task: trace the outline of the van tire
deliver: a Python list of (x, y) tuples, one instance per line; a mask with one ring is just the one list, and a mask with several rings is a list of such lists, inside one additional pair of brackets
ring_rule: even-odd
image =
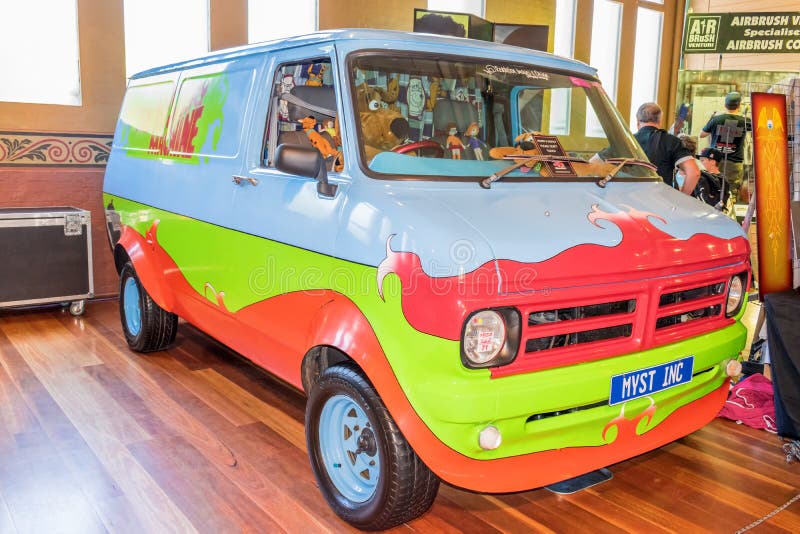
[(119, 309), (122, 327), (126, 340), (131, 349), (138, 352), (150, 352), (162, 350), (170, 345), (176, 338), (178, 317), (174, 314), (164, 310), (152, 299), (142, 285), (131, 262), (129, 261), (124, 264), (120, 274)]
[[(431, 507), (438, 491), (439, 480), (415, 453), (402, 434), (375, 390), (357, 366), (351, 363), (343, 363), (327, 368), (311, 389), (306, 408), (305, 422), (307, 447), (314, 474), (323, 495), (333, 510), (343, 519), (354, 526), (364, 530), (378, 530), (387, 529), (419, 517)], [(366, 483), (359, 488), (347, 484), (348, 480)], [(370, 460), (375, 464), (372, 470), (368, 467)]]

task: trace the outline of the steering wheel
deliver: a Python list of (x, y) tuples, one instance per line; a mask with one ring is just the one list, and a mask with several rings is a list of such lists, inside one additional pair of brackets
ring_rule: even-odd
[(390, 150), (393, 152), (403, 154), (410, 152), (417, 152), (418, 156), (424, 151), (432, 151), (434, 155), (433, 157), (439, 158), (443, 158), (445, 153), (444, 148), (441, 144), (432, 139), (428, 139), (399, 145)]

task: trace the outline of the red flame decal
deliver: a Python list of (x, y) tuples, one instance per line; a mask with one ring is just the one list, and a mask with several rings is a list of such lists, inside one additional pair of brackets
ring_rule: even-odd
[(647, 418), (646, 424), (649, 425), (657, 408), (652, 398), (648, 396), (650, 404), (643, 412), (629, 420), (625, 415), (625, 404), (621, 405), (621, 410), (619, 415), (606, 424), (602, 431), (602, 439), (606, 441), (607, 432), (612, 428), (616, 427), (618, 430), (617, 435), (613, 441), (621, 440), (626, 441), (631, 439), (635, 439), (638, 435), (636, 431), (639, 422), (643, 419)]
[(665, 218), (624, 205), (626, 211), (608, 213), (594, 204), (587, 216), (588, 223), (602, 229), (598, 221), (605, 220), (616, 226), (622, 234), (621, 241), (612, 246), (589, 243), (576, 245), (542, 261), (527, 263), (506, 259), (488, 261), (473, 271), (462, 275), (443, 277), (430, 276), (423, 270), (420, 257), (415, 253), (393, 251), (389, 245), (392, 235), (387, 241), (387, 256), (378, 266), (377, 282), (379, 295), (384, 298), (384, 279), (391, 272), (400, 278), (402, 286), (402, 308), (407, 321), (417, 330), (446, 339), (457, 340), (467, 313), (477, 309), (505, 305), (534, 304), (540, 301), (552, 303), (551, 290), (555, 288), (585, 287), (584, 294), (589, 295), (590, 287), (629, 282), (632, 274), (643, 277), (666, 277), (676, 272), (714, 268), (732, 261), (745, 261), (749, 256), (749, 245), (743, 237), (725, 239), (705, 234), (696, 234), (686, 240), (673, 237), (654, 225), (652, 219), (668, 224)]

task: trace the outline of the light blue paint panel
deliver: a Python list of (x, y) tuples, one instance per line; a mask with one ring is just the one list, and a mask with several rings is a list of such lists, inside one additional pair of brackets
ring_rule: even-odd
[[(594, 207), (609, 213), (627, 212), (631, 209), (652, 213), (649, 223), (676, 239), (685, 240), (700, 232), (724, 239), (745, 236), (735, 222), (700, 202), (655, 181), (612, 181), (604, 189), (591, 182), (562, 182), (531, 179), (518, 180), (522, 173), (513, 173), (485, 190), (471, 177), (486, 176), (512, 163), (507, 161), (444, 161), (431, 164), (465, 180), (380, 180), (367, 176), (358, 163), (353, 103), (342, 67), (349, 53), (361, 50), (402, 50), (475, 57), (490, 53), (497, 61), (530, 63), (592, 77), (596, 71), (578, 62), (513, 47), (456, 39), (367, 30), (341, 30), (313, 36), (245, 47), (135, 75), (133, 83), (142, 83), (148, 76), (173, 77), (180, 68), (191, 67), (190, 76), (227, 69), (229, 85), (217, 145), (209, 134), (202, 153), (237, 154), (236, 158), (202, 158), (195, 165), (167, 159), (131, 158), (115, 145), (107, 168), (105, 188), (107, 192), (214, 224), (375, 267), (386, 257), (387, 243), (393, 250), (417, 253), (430, 276), (450, 276), (468, 273), (496, 259), (539, 263), (580, 244), (616, 247), (624, 237), (618, 225), (601, 219), (592, 224), (588, 217)], [(272, 79), (270, 55), (277, 50), (281, 59), (319, 57), (324, 44), (331, 53), (332, 72), (337, 83), (347, 170), (329, 178), (340, 187), (334, 199), (318, 196), (314, 179), (286, 175), (274, 169), (251, 169), (242, 162), (259, 160), (253, 153), (261, 152), (268, 101), (260, 91), (270, 92)], [(421, 165), (420, 159), (387, 152), (374, 160), (375, 167), (388, 173)], [(232, 175), (243, 173), (258, 178), (258, 186), (232, 184)]]
[[(419, 184), (415, 182), (386, 182), (352, 188), (349, 195), (348, 208), (343, 214), (342, 227), (347, 230), (339, 238), (336, 254), (360, 263), (376, 265), (384, 258), (386, 237), (391, 234), (403, 236), (392, 240), (392, 250), (418, 253), (423, 269), (431, 276), (450, 276), (471, 271), (494, 259), (505, 259), (528, 263), (544, 261), (570, 248), (583, 244), (614, 247), (622, 241), (622, 233), (614, 223), (600, 218), (594, 225), (588, 217), (595, 206), (608, 213), (628, 212), (630, 208), (654, 214), (648, 220), (660, 230), (677, 239), (685, 240), (700, 232), (726, 239), (743, 236), (743, 231), (735, 222), (706, 205), (659, 182), (611, 182), (603, 189), (593, 183), (557, 182), (516, 182), (509, 180), (494, 183), (490, 190), (482, 189), (476, 182), (462, 183)], [(450, 254), (451, 248), (462, 242), (470, 243), (474, 250), (468, 259), (453, 260)], [(369, 228), (372, 232), (351, 230)], [(396, 221), (405, 221), (400, 227)]]

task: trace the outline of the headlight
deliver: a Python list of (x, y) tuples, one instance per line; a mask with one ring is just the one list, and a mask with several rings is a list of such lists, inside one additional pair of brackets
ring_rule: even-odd
[(744, 301), (745, 295), (746, 273), (744, 273), (733, 276), (730, 280), (728, 287), (728, 291), (726, 303), (726, 316), (731, 317), (735, 315), (739, 312)]
[(472, 368), (481, 368), (507, 364), (515, 358), (519, 343), (520, 322), (519, 313), (514, 308), (503, 308), (501, 309), (482, 310), (474, 313), (468, 317), (463, 328), (462, 341), (462, 363), (466, 366)]

